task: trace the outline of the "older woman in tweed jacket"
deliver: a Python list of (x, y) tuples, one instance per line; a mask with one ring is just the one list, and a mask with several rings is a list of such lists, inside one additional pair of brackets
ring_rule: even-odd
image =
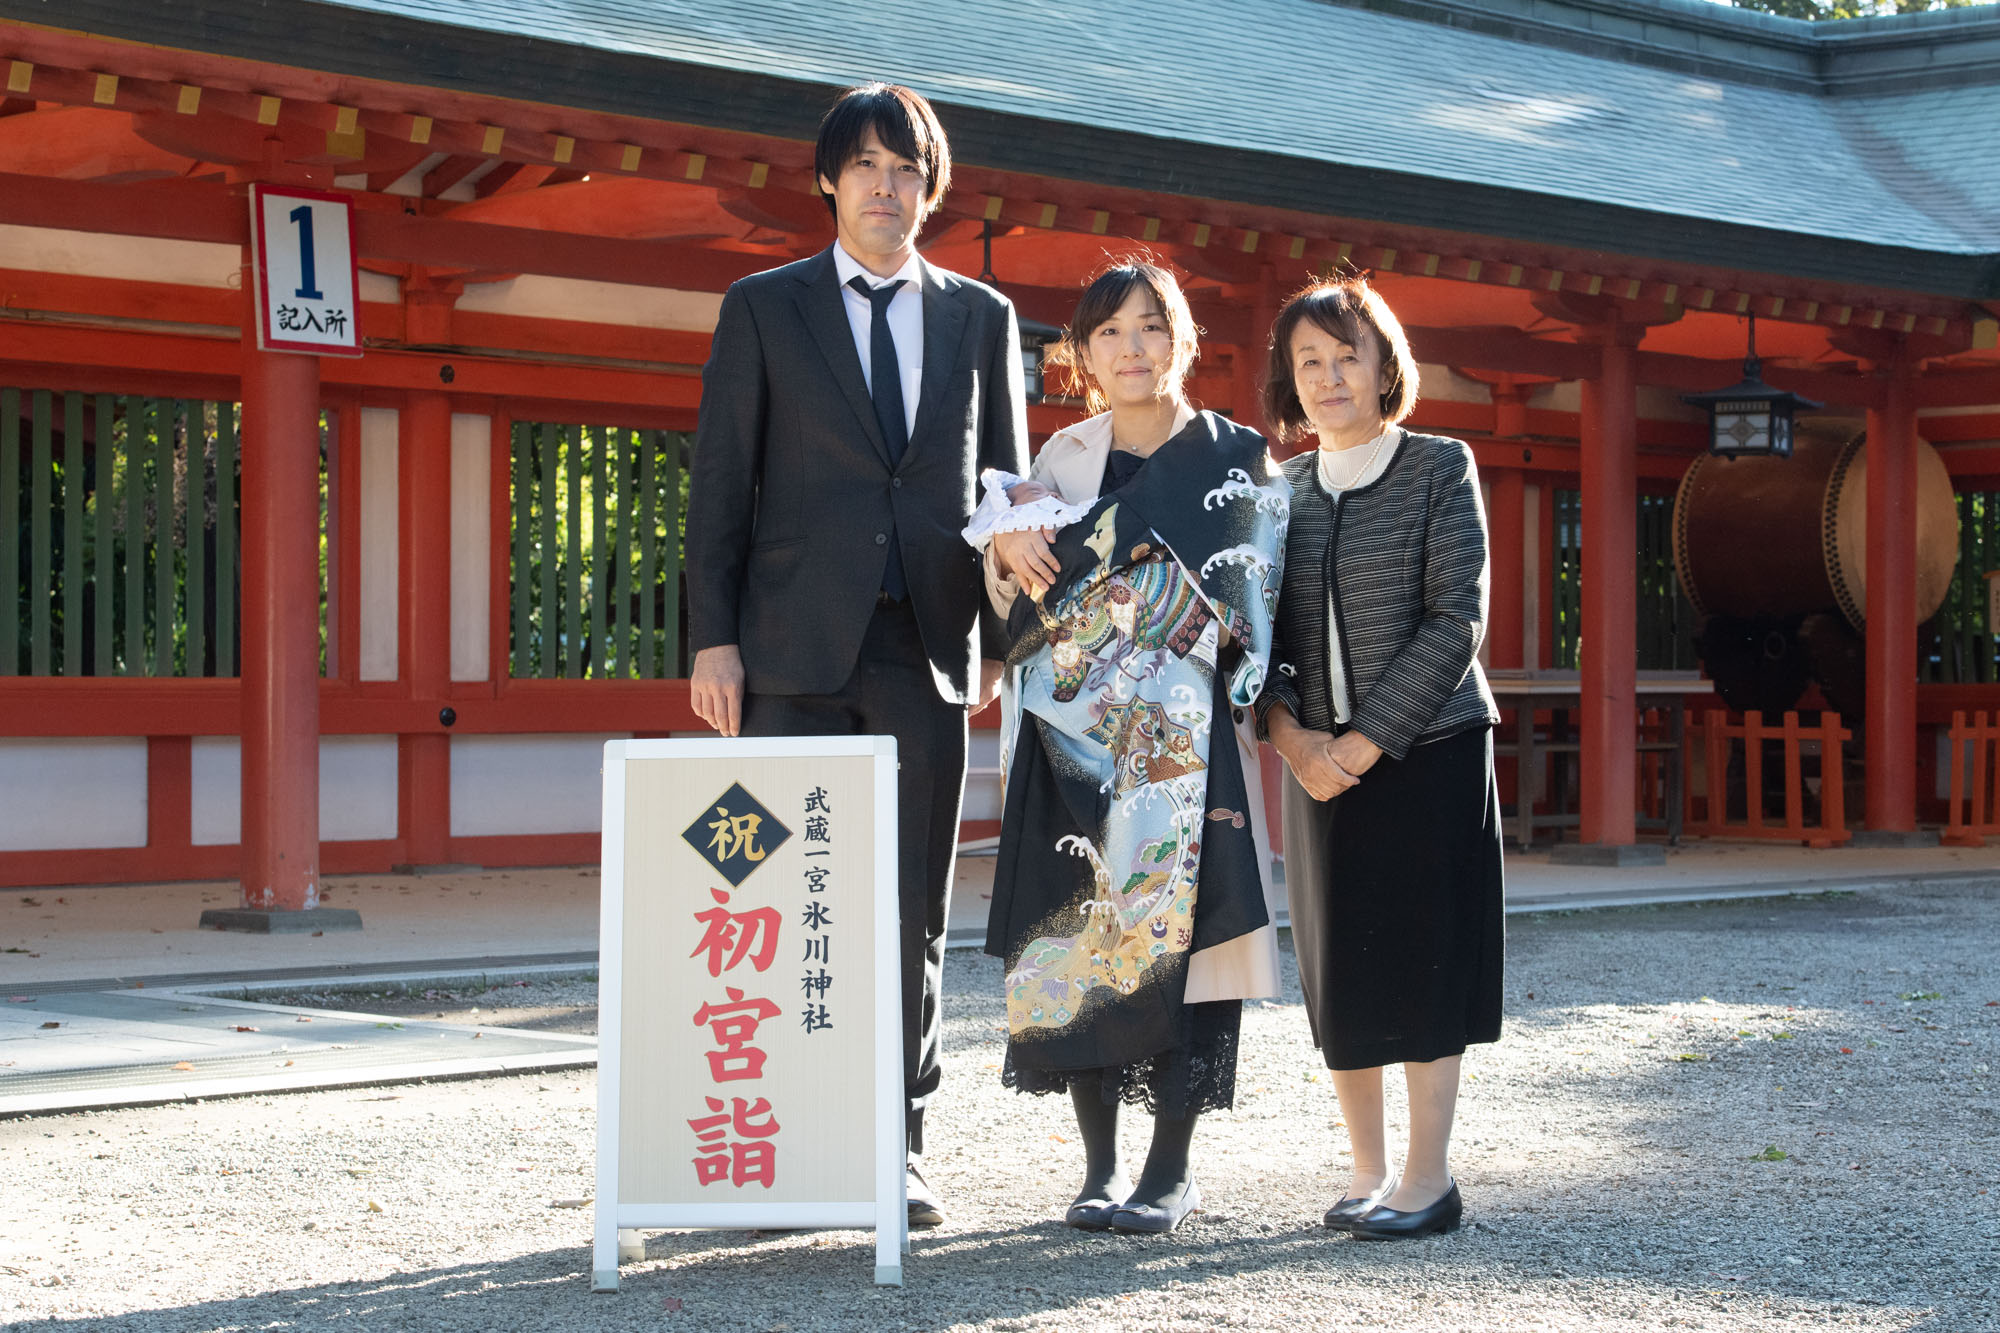
[[(1500, 823), (1489, 730), (1499, 715), (1476, 658), (1487, 610), (1487, 541), (1476, 468), (1467, 444), (1398, 427), (1416, 403), (1417, 369), (1396, 316), (1361, 279), (1313, 284), (1286, 303), (1273, 329), (1265, 414), (1286, 439), (1313, 432), (1319, 446), (1284, 465), (1293, 496), (1271, 682), (1257, 705), (1262, 726), (1286, 762), (1284, 821), (1292, 927), (1312, 1030), (1332, 1073), (1353, 1151), (1353, 1175), (1325, 1223), (1371, 1240), (1422, 1236), (1457, 1226), (1463, 1203), (1447, 1159), (1462, 1055), (1467, 1045), (1498, 1039), (1503, 945)], [(1402, 1063), (1409, 1089), (1412, 1136), (1399, 1179), (1391, 1179), (1383, 1136), (1382, 1067)]]

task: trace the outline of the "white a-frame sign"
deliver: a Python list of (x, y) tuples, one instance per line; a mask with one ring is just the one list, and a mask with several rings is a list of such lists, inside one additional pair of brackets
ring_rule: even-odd
[(907, 1232), (897, 876), (896, 754), (893, 737), (864, 737), (612, 741), (604, 759), (598, 1149), (593, 1290), (616, 1290), (620, 1252), (642, 1228), (874, 1228), (877, 1283), (900, 1284)]

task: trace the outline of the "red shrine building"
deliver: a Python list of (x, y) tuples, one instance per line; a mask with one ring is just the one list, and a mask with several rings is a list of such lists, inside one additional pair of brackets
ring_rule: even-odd
[[(929, 261), (995, 283), (1036, 325), (1061, 326), (1093, 267), (1142, 247), (1182, 274), (1204, 333), (1192, 396), (1251, 424), (1275, 306), (1313, 273), (1367, 270), (1408, 328), (1424, 380), (1413, 426), (1471, 440), (1486, 484), (1493, 561), (1487, 663), (1551, 693), (1510, 693), (1506, 791), (1524, 831), (1615, 863), (1685, 814), (1692, 833), (1772, 821), (1898, 838), (1938, 821), (1976, 839), (1992, 808), (1952, 800), (1956, 754), (1989, 782), (1978, 710), (2000, 710), (1986, 574), (2000, 566), (2000, 13), (1979, 9), (1812, 25), (1685, 0), (1270, 0), (1153, 6), (1142, 25), (1104, 0), (1042, 6), (830, 0), (808, 7), (668, 0), (0, 1), (0, 587), (17, 590), (17, 613), (0, 613), (0, 885), (241, 877), (251, 906), (308, 907), (321, 872), (594, 861), (603, 739), (691, 732), (680, 557), (700, 376), (721, 293), (733, 279), (816, 251), (832, 239), (810, 167), (816, 119), (839, 87), (876, 77), (912, 84), (937, 104), (957, 159), (953, 189), (922, 238)], [(353, 206), (361, 356), (342, 360), (259, 350), (245, 284), (253, 183), (334, 191)], [(1752, 320), (1763, 380), (1805, 399), (1792, 458), (1712, 458), (1709, 413), (1682, 399), (1743, 380)], [(967, 831), (990, 834), (999, 815), (990, 736), (967, 793)], [(1037, 440), (1083, 411), (1030, 375)], [(1791, 740), (1741, 740), (1744, 716), (1791, 713)]]

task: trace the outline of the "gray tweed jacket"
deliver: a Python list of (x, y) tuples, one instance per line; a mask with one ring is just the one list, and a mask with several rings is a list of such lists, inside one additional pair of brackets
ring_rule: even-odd
[[(1332, 732), (1357, 729), (1392, 758), (1402, 759), (1413, 744), (1498, 720), (1498, 711), (1476, 656), (1484, 632), (1488, 593), (1487, 533), (1476, 466), (1469, 446), (1453, 438), (1407, 433), (1380, 477), (1336, 502), (1320, 485), (1313, 451), (1282, 465), (1292, 488), (1292, 505), (1270, 678), (1256, 705), (1261, 733), (1270, 708), (1282, 703), (1308, 728)], [(1347, 727), (1335, 722), (1328, 665), (1330, 601), (1339, 620), (1344, 669), (1354, 707)]]

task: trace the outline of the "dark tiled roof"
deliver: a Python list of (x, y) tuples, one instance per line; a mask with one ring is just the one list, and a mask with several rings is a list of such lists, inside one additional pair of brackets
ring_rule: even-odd
[[(142, 9), (112, 0), (64, 0), (65, 26), (158, 40), (362, 74), (807, 139), (831, 89), (877, 76), (907, 82), (938, 100), (962, 157), (1014, 169), (1408, 223), (1895, 285), (1988, 296), (2000, 272), (2000, 11), (1990, 9), (1813, 25), (1686, 0), (1161, 0), (1138, 7), (1106, 0), (286, 0), (282, 25), (264, 0), (205, 0), (197, 24), (144, 19)], [(48, 0), (0, 0), (0, 16), (45, 9)]]
[[(1489, 19), (1505, 9), (1544, 15), (1541, 26), (1516, 25), (1531, 41), (1435, 20), (1455, 7), (1432, 5), (1430, 18), (1311, 0), (1155, 0), (1139, 9), (1111, 0), (998, 0), (334, 0), (350, 7), (833, 86), (879, 76), (905, 81), (948, 104), (1346, 165), (1379, 168), (1663, 213), (1961, 255), (2000, 250), (2000, 77), (1948, 88), (1840, 97), (1743, 81), (1726, 68), (1704, 75), (1642, 62), (1643, 49), (1709, 51), (1743, 64), (1764, 50), (1775, 64), (1819, 26), (1698, 13), (1702, 4), (1476, 5)], [(1974, 30), (2000, 44), (2000, 20), (1938, 28), (1937, 41), (1963, 43)], [(1556, 26), (1565, 8), (1597, 21), (1594, 29)], [(1616, 39), (1626, 45), (1617, 55), (1573, 49)], [(1578, 30), (1598, 42), (1564, 40)]]

